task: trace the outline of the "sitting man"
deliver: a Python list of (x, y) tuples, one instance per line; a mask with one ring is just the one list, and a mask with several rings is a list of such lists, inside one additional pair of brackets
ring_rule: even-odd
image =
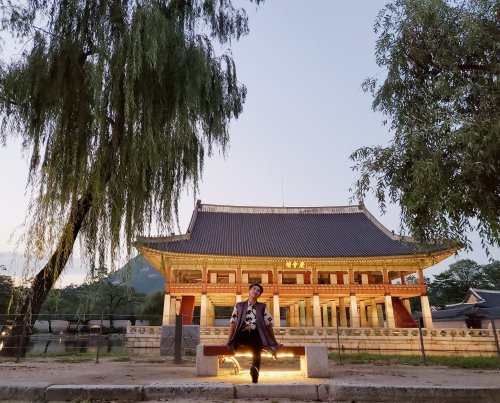
[(252, 361), (250, 371), (253, 383), (257, 383), (258, 379), (261, 362), (261, 349), (269, 351), (275, 357), (277, 348), (281, 346), (274, 337), (272, 318), (265, 304), (257, 301), (257, 300), (263, 292), (263, 287), (258, 283), (252, 283), (249, 287), (249, 295), (247, 301), (236, 303), (230, 321), (229, 336), (226, 345), (231, 349), (235, 351), (250, 349), (252, 353)]

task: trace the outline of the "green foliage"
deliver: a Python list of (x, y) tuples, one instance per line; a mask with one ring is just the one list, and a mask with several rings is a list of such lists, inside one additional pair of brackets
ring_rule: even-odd
[(402, 233), (407, 230), (422, 242), (432, 242), (444, 239), (457, 239), (470, 247), (469, 232), (478, 229), (484, 248), (500, 244), (500, 100), (499, 79), (500, 3), (496, 0), (395, 0), (380, 12), (374, 29), (379, 36), (376, 46), (376, 61), (386, 72), (384, 81), (380, 84), (377, 79), (367, 79), (363, 88), (374, 96), (373, 108), (387, 116), (393, 138), (388, 146), (361, 147), (350, 156), (361, 175), (356, 183), (355, 195), (361, 200), (368, 192), (373, 191), (383, 211), (388, 201), (401, 206)]
[(162, 290), (153, 294), (148, 295), (144, 301), (144, 302), (139, 308), (139, 315), (141, 319), (145, 320), (149, 320), (150, 325), (156, 326), (162, 324), (163, 307), (164, 301), (164, 296), (165, 294)]
[(484, 266), (480, 265), (469, 259), (464, 259), (451, 264), (448, 269), (435, 276), (433, 280), (428, 283), (428, 293), (431, 305), (443, 307), (448, 304), (459, 303), (463, 301), (467, 293), (470, 288), (489, 289), (498, 289), (496, 281), (500, 276), (500, 262), (496, 261)]
[[(64, 319), (75, 318), (86, 319), (90, 318), (97, 319), (104, 315), (104, 319), (111, 321), (110, 325), (113, 326), (113, 318), (117, 316), (124, 317), (133, 317), (144, 300), (144, 295), (137, 293), (123, 282), (116, 282), (110, 277), (106, 277), (88, 284), (84, 284), (80, 286), (71, 285), (62, 289), (52, 289), (48, 295), (40, 312), (40, 319), (45, 320)], [(117, 329), (109, 329), (109, 333), (114, 333)]]
[(7, 314), (12, 312), (11, 309), (13, 303), (14, 291), (14, 286), (12, 278), (9, 276), (4, 275), (0, 275), (0, 329), (2, 324), (5, 324), (6, 316)]
[[(5, 144), (8, 137), (18, 136), (22, 141), (23, 152), (30, 156), (28, 185), (31, 193), (26, 242), (26, 254), (35, 261), (47, 257), (47, 264), (34, 276), (24, 297), (13, 327), (13, 335), (30, 334), (29, 324), (34, 322), (47, 296), (70, 258), (76, 239), (80, 238), (83, 253), (92, 267), (115, 261), (124, 244), (129, 255), (136, 236), (149, 233), (153, 222), (160, 231), (170, 228), (177, 214), (179, 196), (186, 185), (196, 189), (203, 167), (204, 157), (216, 147), (225, 152), (229, 139), (229, 122), (241, 114), (247, 88), (239, 83), (230, 50), (216, 54), (216, 49), (248, 33), (248, 20), (244, 10), (234, 8), (231, 0), (29, 0), (13, 5), (10, 0), (0, 0), (1, 30), (21, 42), (20, 52), (0, 66), (0, 143)], [(14, 336), (7, 343), (4, 355), (13, 352)], [(27, 342), (25, 337), (21, 351), (25, 354)], [(262, 0), (248, 0), (259, 5)]]
[[(491, 369), (495, 370), (500, 369), (500, 358), (493, 356), (464, 356), (456, 355), (454, 356), (430, 356), (426, 357), (428, 365), (437, 365), (457, 368), (476, 369)], [(342, 354), (342, 362), (352, 364), (365, 364), (388, 365), (398, 364), (403, 365), (423, 365), (422, 357), (418, 356), (396, 355), (385, 355), (366, 353), (360, 353), (356, 354)], [(334, 360), (338, 359), (338, 353), (330, 352), (329, 359)]]
[[(215, 146), (225, 151), (229, 139), (228, 132), (230, 120), (240, 115), (247, 89), (238, 82), (234, 63), (229, 52), (216, 55), (214, 44), (226, 44), (249, 32), (245, 10), (234, 8), (231, 0), (101, 0), (37, 1), (31, 0), (12, 7), (9, 2), (3, 8), (3, 29), (23, 42), (23, 49), (18, 58), (3, 65), (0, 70), (0, 113), (3, 119), (0, 132), (0, 139), (4, 144), (8, 136), (19, 136), (30, 159), (29, 183), (33, 191), (28, 248), (42, 254), (56, 246), (63, 231), (79, 233), (89, 257), (98, 256), (102, 266), (107, 252), (116, 253), (124, 240), (129, 252), (135, 236), (146, 232), (153, 221), (161, 228), (169, 227), (176, 215), (179, 194), (186, 185), (196, 186), (203, 167), (204, 156)], [(75, 219), (77, 207), (83, 207), (84, 219), (80, 230), (79, 224), (65, 225)]]
[(500, 261), (494, 261), (489, 264), (483, 266), (483, 271), (485, 279), (484, 279), (487, 284), (489, 289), (500, 290)]

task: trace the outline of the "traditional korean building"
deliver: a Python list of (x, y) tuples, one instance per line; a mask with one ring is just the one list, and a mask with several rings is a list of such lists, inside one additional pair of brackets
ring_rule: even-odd
[[(185, 325), (191, 323), (195, 306), (200, 306), (200, 327), (215, 325), (215, 307), (227, 307), (247, 297), (248, 284), (255, 281), (262, 282), (265, 290), (260, 300), (267, 303), (277, 324), (295, 327), (303, 326), (324, 327), (415, 327), (410, 310), (410, 298), (421, 298), (424, 327), (432, 328), (432, 320), (423, 271), (455, 253), (458, 247), (435, 247), (432, 251), (420, 249), (411, 238), (396, 235), (381, 224), (362, 205), (339, 207), (246, 207), (203, 204), (198, 201), (186, 234), (166, 237), (142, 238), (137, 241), (137, 249), (166, 279), (163, 324), (173, 324), (176, 313), (183, 313)], [(404, 279), (411, 273), (418, 280), (409, 285)]]

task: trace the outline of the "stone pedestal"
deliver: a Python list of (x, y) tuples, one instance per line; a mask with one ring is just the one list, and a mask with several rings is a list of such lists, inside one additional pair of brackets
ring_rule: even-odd
[(198, 344), (196, 351), (196, 372), (197, 376), (201, 377), (205, 376), (210, 377), (214, 377), (218, 375), (219, 361), (217, 356), (204, 356), (204, 345)]
[(300, 365), (305, 377), (310, 378), (323, 378), (329, 376), (328, 353), (328, 348), (325, 346), (305, 345), (305, 356), (300, 358)]

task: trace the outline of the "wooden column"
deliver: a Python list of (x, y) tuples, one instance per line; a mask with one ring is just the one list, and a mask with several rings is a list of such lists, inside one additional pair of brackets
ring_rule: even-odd
[(273, 316), (274, 326), (281, 326), (280, 309), (280, 305), (279, 296), (280, 295), (276, 294), (274, 295), (273, 296)]
[(384, 322), (383, 309), (382, 304), (377, 304), (377, 314), (379, 327), (384, 327)]
[(387, 295), (383, 298), (385, 298), (385, 302), (386, 322), (387, 328), (391, 329), (396, 327), (395, 323), (394, 314), (392, 303), (392, 299), (391, 295)]
[(347, 319), (345, 303), (344, 297), (340, 297), (339, 300), (339, 305), (340, 323), (340, 327), (347, 327)]
[(316, 293), (313, 297), (313, 326), (316, 327), (322, 327), (322, 319), (320, 302), (319, 297)]
[(301, 326), (300, 314), (300, 310), (299, 303), (296, 303), (293, 305), (294, 309), (294, 327), (298, 327)]
[(322, 309), (322, 325), (323, 327), (327, 327), (329, 326), (328, 313), (328, 306), (327, 304), (323, 304)]
[(384, 292), (386, 296), (390, 291), (390, 282), (386, 265), (384, 265), (383, 270), (383, 274)]
[(274, 265), (273, 270), (273, 292), (276, 295), (280, 294), (279, 293), (279, 281), (278, 270), (276, 265)]
[(315, 265), (313, 265), (312, 270), (312, 281), (313, 295), (317, 294), (318, 292), (318, 278), (317, 271)]
[(331, 326), (333, 327), (337, 327), (337, 302), (336, 300), (332, 300), (331, 303)]
[(307, 297), (306, 299), (305, 297), (305, 304), (306, 316), (305, 314), (306, 322), (306, 326), (309, 327), (313, 327), (314, 325), (313, 314), (314, 316), (312, 299), (311, 297)]
[(173, 297), (171, 297), (170, 302), (169, 321), (170, 324), (175, 324), (176, 319), (177, 307), (177, 299)]
[(360, 326), (359, 314), (358, 313), (357, 298), (355, 294), (354, 294), (350, 296), (350, 327), (353, 328), (359, 328)]
[(208, 310), (207, 301), (207, 297), (206, 293), (202, 293), (201, 297), (200, 310), (200, 327), (204, 327), (208, 326), (207, 321), (207, 308)]
[(238, 298), (238, 294), (241, 302), (242, 286), (242, 274), (241, 267), (239, 264), (236, 269), (236, 286), (237, 290), (236, 295), (237, 293), (237, 300)]
[(206, 263), (203, 263), (202, 272), (202, 293), (205, 293), (206, 295), (207, 289), (207, 270)]
[(171, 267), (170, 265), (166, 268), (165, 285), (165, 292), (169, 294), (170, 293), (171, 275)]
[[(352, 268), (350, 268), (348, 272), (349, 278), (349, 282), (350, 294), (352, 295), (355, 293), (354, 288), (354, 269)], [(352, 320), (351, 322), (351, 328), (352, 326)]]
[(207, 323), (211, 326), (215, 326), (215, 307), (212, 301), (211, 300), (207, 298), (208, 312), (207, 319)]
[[(170, 321), (171, 309), (170, 311), (171, 303), (170, 288), (171, 276), (171, 266), (169, 265), (165, 270), (165, 289), (164, 304), (162, 322), (163, 325), (167, 325), (172, 324)], [(163, 255), (162, 257), (162, 266), (164, 266)]]
[(169, 293), (166, 293), (164, 296), (164, 301), (163, 312), (162, 323), (163, 325), (167, 325), (171, 324), (170, 321), (170, 309), (171, 301), (170, 303), (171, 298)]
[(366, 308), (364, 300), (359, 302), (360, 321), (360, 326), (362, 327), (366, 327), (367, 325)]
[(377, 328), (380, 327), (379, 320), (379, 318), (377, 306), (375, 298), (370, 298), (371, 314), (371, 320), (372, 326), (373, 328)]
[(305, 327), (307, 325), (306, 318), (305, 300), (300, 300), (299, 303), (299, 324), (301, 327)]
[(367, 327), (375, 327), (373, 326), (372, 317), (372, 309), (371, 305), (367, 305), (366, 307), (367, 315)]
[(422, 297), (421, 295), (422, 316), (424, 324), (424, 327), (428, 329), (432, 329), (433, 328), (433, 324), (431, 311), (428, 297), (427, 295), (423, 295)]

